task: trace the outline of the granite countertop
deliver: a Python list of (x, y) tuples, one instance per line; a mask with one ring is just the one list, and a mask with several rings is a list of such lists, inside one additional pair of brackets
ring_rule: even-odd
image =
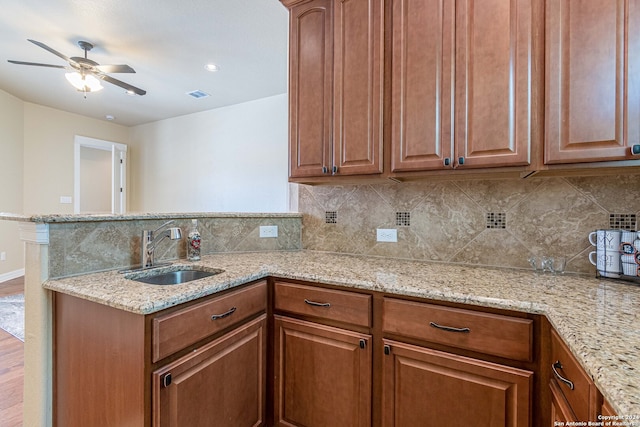
[(92, 214), (88, 213), (74, 214), (56, 214), (28, 215), (0, 212), (0, 220), (25, 222), (46, 223), (90, 222), (117, 221), (142, 220), (169, 219), (185, 219), (214, 217), (217, 218), (255, 218), (266, 217), (270, 218), (279, 217), (288, 217), (293, 218), (302, 217), (301, 213), (234, 213), (204, 212), (182, 213), (138, 213), (116, 214)]
[(174, 286), (154, 286), (126, 279), (122, 273), (111, 271), (46, 281), (44, 288), (76, 296), (139, 314), (147, 314), (267, 276), (294, 279), (438, 300), (542, 314), (547, 317), (618, 414), (640, 416), (640, 287), (636, 285), (575, 275), (554, 275), (523, 270), (490, 268), (307, 251), (285, 252), (230, 253), (204, 256), (201, 261), (192, 264), (181, 260), (173, 265), (196, 265), (204, 268), (223, 269), (222, 273), (203, 279)]

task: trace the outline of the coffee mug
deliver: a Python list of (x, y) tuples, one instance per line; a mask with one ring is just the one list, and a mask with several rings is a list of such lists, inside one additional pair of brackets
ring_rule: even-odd
[(622, 233), (621, 230), (611, 229), (606, 230), (604, 229), (599, 229), (589, 234), (589, 242), (598, 249), (606, 249), (610, 251), (615, 249), (616, 253), (620, 248), (621, 238)]
[(600, 250), (589, 252), (589, 260), (597, 269), (602, 276), (607, 277), (619, 277), (621, 272), (622, 272), (621, 259), (618, 251), (608, 251), (604, 250)]

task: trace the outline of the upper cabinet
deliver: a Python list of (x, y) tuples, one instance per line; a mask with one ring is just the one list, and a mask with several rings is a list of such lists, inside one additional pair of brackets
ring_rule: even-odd
[(392, 54), (391, 139), (392, 155), (391, 168), (393, 172), (475, 167), (520, 166), (530, 164), (532, 109), (533, 13), (531, 0), (490, 0), (479, 3), (469, 0), (392, 0)]
[(383, 44), (383, 0), (314, 0), (308, 1), (282, 0), (290, 10), (290, 65), (289, 69), (290, 147), (290, 174), (292, 178), (335, 175), (378, 174), (382, 172)]
[(640, 34), (637, 30), (640, 26), (640, 0), (546, 0), (546, 15), (545, 156), (546, 164), (589, 162), (630, 159), (640, 153)]

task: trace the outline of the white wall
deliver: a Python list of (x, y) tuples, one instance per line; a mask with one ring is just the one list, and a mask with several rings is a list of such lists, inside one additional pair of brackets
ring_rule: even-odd
[(287, 121), (288, 117), (287, 94), (272, 97), (138, 126), (132, 128), (129, 149), (129, 211), (164, 212), (288, 212), (288, 138)]
[[(23, 172), (24, 168), (23, 151), (23, 102), (0, 89), (0, 212), (4, 212), (20, 214), (23, 212)], [(24, 266), (24, 252), (23, 243), (19, 240), (18, 222), (0, 221), (0, 251), (5, 253), (5, 261), (0, 261), (0, 282), (19, 276)]]
[(24, 203), (23, 210), (25, 214), (73, 213), (73, 204), (60, 204), (60, 196), (74, 196), (74, 140), (77, 135), (127, 144), (131, 128), (110, 122), (91, 118), (31, 103), (24, 103)]

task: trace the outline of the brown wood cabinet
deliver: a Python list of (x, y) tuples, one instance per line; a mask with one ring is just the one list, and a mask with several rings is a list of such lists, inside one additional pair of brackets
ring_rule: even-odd
[[(640, 25), (640, 0), (546, 0), (546, 25), (545, 146), (545, 164), (591, 162), (637, 158), (640, 151), (640, 104), (638, 98), (640, 91), (640, 34), (637, 30)], [(631, 153), (637, 149), (636, 157)]]
[(265, 425), (266, 403), (266, 315), (262, 315), (218, 339), (175, 361), (153, 372), (152, 379), (153, 391), (152, 418), (154, 427), (179, 427), (183, 426), (196, 427), (245, 427)]
[(371, 335), (275, 315), (275, 326), (274, 361), (275, 365), (274, 380), (274, 426), (302, 426), (311, 427), (338, 426), (367, 427), (371, 426), (372, 361)]
[(266, 332), (267, 280), (262, 281), (146, 316), (129, 312), (60, 293), (54, 295), (54, 355), (53, 360), (54, 382), (54, 426), (61, 427), (111, 426), (258, 426), (266, 423)]
[[(429, 303), (385, 297), (383, 303), (382, 323), (384, 360), (383, 365), (382, 402), (383, 406), (382, 425), (386, 427), (414, 425), (427, 426), (530, 426), (532, 421), (531, 408), (534, 372), (455, 353), (461, 350), (471, 350), (475, 354), (494, 355), (515, 360), (531, 361), (533, 352), (533, 320), (480, 312), (463, 308), (445, 307)], [(408, 340), (419, 340), (419, 345), (388, 338), (388, 335)], [(448, 351), (431, 348), (435, 345), (445, 345)]]
[[(372, 315), (372, 296), (348, 291), (330, 289), (276, 280), (274, 284), (274, 310), (276, 314), (274, 324), (274, 426), (295, 426), (318, 427), (333, 425), (360, 427), (371, 426), (372, 396), (372, 336), (368, 333)], [(297, 320), (290, 315), (302, 318)]]
[(491, 426), (530, 427), (530, 400), (532, 372), (430, 349), (384, 339), (383, 400), (383, 427), (400, 426), (446, 427), (469, 426)]
[(480, 4), (472, 1), (434, 0), (393, 0), (391, 100), (392, 144), (391, 172), (415, 171), (435, 169), (467, 168), (528, 165), (530, 161), (532, 112), (533, 23), (533, 0), (494, 0)]
[(558, 421), (579, 421), (583, 422), (596, 421), (601, 406), (599, 393), (593, 382), (579, 364), (567, 346), (553, 328), (551, 334), (551, 370), (550, 387), (552, 395), (552, 420), (559, 418)]
[(290, 125), (290, 178), (342, 175), (379, 174), (383, 169), (382, 157), (383, 59), (383, 0), (281, 0), (290, 10), (290, 38), (289, 91)]

